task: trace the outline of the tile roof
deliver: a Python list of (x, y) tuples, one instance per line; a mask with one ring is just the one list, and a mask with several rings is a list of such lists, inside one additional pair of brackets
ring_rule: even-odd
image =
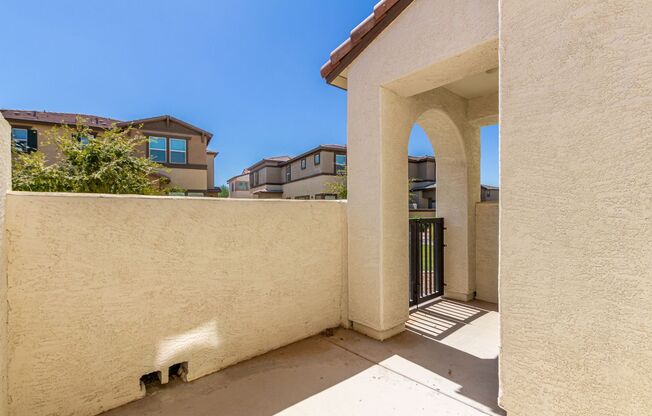
[(408, 156), (408, 161), (411, 162), (418, 162), (416, 163), (427, 161), (435, 161), (435, 157), (433, 156)]
[(200, 128), (169, 115), (164, 115), (142, 119), (126, 121), (93, 115), (82, 114), (26, 110), (0, 109), (0, 111), (5, 119), (17, 121), (25, 121), (52, 124), (65, 124), (72, 125), (76, 124), (78, 117), (82, 118), (84, 125), (97, 128), (110, 128), (114, 123), (119, 127), (126, 127), (130, 125), (136, 126), (150, 122), (163, 120), (172, 121), (204, 135), (208, 137), (208, 144), (212, 140), (213, 134)]
[(321, 76), (331, 83), (348, 65), (352, 61), (414, 0), (381, 0), (375, 6), (372, 14), (357, 26), (350, 33), (350, 37), (339, 46), (330, 54), (330, 58), (321, 68)]
[(0, 109), (0, 111), (5, 119), (10, 120), (37, 122), (51, 124), (75, 124), (78, 117), (84, 118), (84, 124), (93, 127), (108, 128), (114, 123), (120, 123), (120, 120), (92, 115), (72, 113), (67, 113), (40, 111)]

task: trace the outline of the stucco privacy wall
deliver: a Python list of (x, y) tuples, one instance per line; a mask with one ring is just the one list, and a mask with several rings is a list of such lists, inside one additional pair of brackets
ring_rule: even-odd
[(9, 263), (10, 338), (9, 387), (11, 415), (94, 414), (141, 397), (139, 377), (154, 371), (167, 372), (170, 365), (187, 361), (191, 380), (234, 363), (339, 325), (346, 256), (346, 203), (335, 201), (271, 201), (192, 198), (11, 193), (8, 197)]
[(476, 298), (482, 300), (494, 303), (498, 303), (498, 246), (499, 224), (499, 204), (495, 202), (476, 203), (475, 209), (476, 245), (475, 244), (476, 254), (475, 258), (476, 266)]
[(6, 193), (11, 189), (11, 128), (0, 113), (0, 416), (7, 415), (7, 284), (6, 265), (7, 256), (6, 243), (5, 219)]
[(652, 410), (652, 171), (652, 51), (649, 46), (652, 11), (649, 0), (575, 1), (556, 2), (501, 0), (501, 155), (500, 303), (502, 336), (500, 364), (501, 404), (510, 416), (549, 415), (649, 415)]

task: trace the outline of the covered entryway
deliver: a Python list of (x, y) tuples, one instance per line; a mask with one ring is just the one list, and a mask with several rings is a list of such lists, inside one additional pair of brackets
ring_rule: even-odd
[[(473, 300), (476, 290), (476, 205), (480, 200), (480, 127), (498, 122), (498, 11), (494, 2), (451, 2), (398, 0), (380, 2), (371, 17), (352, 32), (351, 38), (331, 54), (331, 59), (321, 71), (329, 83), (348, 90), (348, 300), (348, 316), (354, 329), (378, 339), (385, 339), (403, 331), (408, 318), (409, 306), (406, 301), (411, 295), (407, 277), (410, 271), (409, 230), (405, 220), (408, 216), (408, 190), (404, 182), (408, 174), (408, 142), (413, 125), (418, 124), (426, 134), (436, 154), (437, 216), (446, 219), (444, 266), (446, 284), (442, 290), (445, 298), (461, 301)], [(464, 27), (464, 36), (448, 36)]]

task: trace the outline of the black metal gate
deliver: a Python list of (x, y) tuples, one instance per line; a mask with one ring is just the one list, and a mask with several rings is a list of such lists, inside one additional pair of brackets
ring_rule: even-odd
[(409, 305), (413, 306), (443, 295), (444, 289), (443, 267), (444, 251), (444, 223), (443, 218), (420, 218), (409, 220), (410, 264), (410, 294)]

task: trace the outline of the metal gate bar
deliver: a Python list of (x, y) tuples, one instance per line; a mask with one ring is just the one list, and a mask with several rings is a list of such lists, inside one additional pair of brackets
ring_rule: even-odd
[(420, 218), (409, 220), (410, 266), (410, 275), (409, 279), (410, 289), (409, 305), (413, 306), (443, 295), (444, 281), (443, 275), (444, 243), (444, 223), (443, 218)]

